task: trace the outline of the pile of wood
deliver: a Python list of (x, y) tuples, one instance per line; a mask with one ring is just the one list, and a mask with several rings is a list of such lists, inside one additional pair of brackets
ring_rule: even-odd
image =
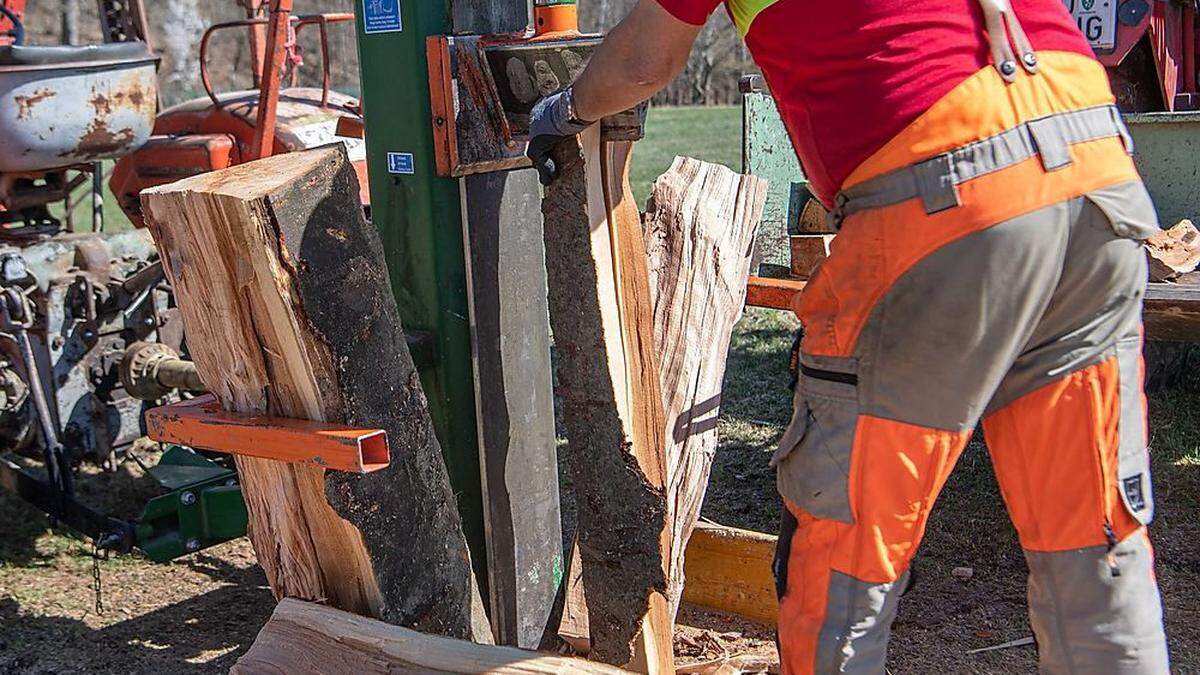
[(1145, 242), (1151, 281), (1172, 281), (1192, 272), (1200, 265), (1200, 233), (1190, 220), (1185, 219), (1170, 228), (1156, 234)]
[[(355, 175), (340, 146), (277, 156), (143, 192), (143, 206), (178, 297), (193, 358), (206, 385), (228, 410), (338, 422), (387, 430), (392, 461), (388, 469), (366, 475), (332, 474), (314, 466), (238, 457), (254, 546), (276, 596), (315, 601), (416, 631), (479, 642), (491, 641), (454, 498), (423, 394), (400, 324), (378, 235), (362, 217)], [(730, 333), (742, 310), (754, 234), (765, 199), (765, 181), (681, 157), (655, 185), (644, 227), (628, 185), (631, 142), (601, 142), (596, 128), (557, 149), (560, 178), (546, 189), (543, 205), (550, 313), (578, 518), (572, 582), (563, 615), (578, 618), (591, 659), (644, 672), (672, 672), (672, 623), (682, 594), (684, 548), (697, 520), (716, 444), (716, 421)], [(518, 671), (607, 670), (518, 651), (424, 637), (319, 606), (288, 601), (281, 604), (239, 670), (347, 670)]]

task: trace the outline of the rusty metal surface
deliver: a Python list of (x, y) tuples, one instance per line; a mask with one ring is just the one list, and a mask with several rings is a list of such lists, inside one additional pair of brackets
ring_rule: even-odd
[[(530, 166), (524, 151), (528, 138), (529, 112), (537, 100), (570, 84), (581, 71), (600, 38), (591, 34), (561, 39), (533, 40), (504, 36), (435, 36), (428, 39), (427, 52), (435, 145), (439, 174), (449, 176), (460, 176)], [(644, 131), (645, 103), (601, 120), (603, 140), (640, 140)]]
[(136, 149), (149, 137), (154, 121), (157, 85), (155, 71), (157, 58), (147, 57), (127, 61), (54, 64), (49, 67), (6, 67), (0, 71), (0, 139), (0, 172), (31, 172), (63, 167), (121, 156)]
[[(361, 123), (361, 117), (351, 110), (358, 103), (355, 98), (336, 92), (329, 92), (328, 106), (321, 107), (323, 93), (320, 88), (299, 87), (282, 90), (276, 109), (276, 142), (285, 151), (295, 151), (339, 141), (345, 143), (350, 161), (361, 161), (365, 159), (365, 145), (361, 138), (349, 138), (336, 135), (339, 121), (344, 118)], [(216, 110), (206, 96), (175, 105), (159, 114), (159, 128), (155, 133), (188, 134), (212, 131), (225, 126), (214, 118), (223, 117), (241, 127), (239, 140), (250, 137), (246, 132), (255, 126), (258, 114), (258, 90), (244, 90), (218, 95), (222, 105)]]

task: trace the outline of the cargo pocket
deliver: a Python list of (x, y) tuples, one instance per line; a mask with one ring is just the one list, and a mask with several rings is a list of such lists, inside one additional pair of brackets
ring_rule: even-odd
[(1085, 195), (1102, 213), (1114, 233), (1119, 237), (1141, 241), (1150, 237), (1160, 231), (1157, 214), (1150, 195), (1141, 181), (1131, 181), (1091, 191)]
[(1120, 418), (1118, 423), (1119, 441), (1117, 474), (1118, 486), (1122, 500), (1132, 516), (1143, 525), (1148, 525), (1153, 518), (1154, 504), (1150, 472), (1150, 464), (1141, 373), (1141, 339), (1138, 335), (1119, 340), (1117, 346)]
[(777, 487), (783, 497), (816, 518), (853, 523), (848, 493), (850, 461), (859, 409), (857, 390), (857, 360), (852, 358), (815, 357), (802, 354), (800, 377), (796, 392), (793, 418), (772, 461), (777, 471)]

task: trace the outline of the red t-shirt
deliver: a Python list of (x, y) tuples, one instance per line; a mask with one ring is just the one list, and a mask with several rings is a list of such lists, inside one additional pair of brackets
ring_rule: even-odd
[[(990, 62), (979, 0), (727, 0), (726, 8), (745, 35), (746, 45), (764, 74), (815, 194), (827, 204), (852, 171), (949, 91)], [(1010, 0), (1035, 50), (1093, 54), (1061, 0)], [(721, 0), (657, 0), (668, 12), (685, 22), (700, 26)]]

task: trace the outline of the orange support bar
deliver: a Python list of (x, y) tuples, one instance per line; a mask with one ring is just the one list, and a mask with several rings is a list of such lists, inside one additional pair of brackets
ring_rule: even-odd
[(804, 280), (774, 278), (750, 276), (748, 281), (746, 305), (783, 310), (791, 310), (793, 306), (793, 299), (802, 291), (806, 284)]
[(329, 469), (358, 473), (366, 473), (385, 468), (389, 463), (389, 450), (386, 432), (380, 429), (366, 429), (306, 420), (242, 414), (224, 411), (213, 395), (207, 394), (191, 400), (152, 409), (145, 413), (148, 436), (155, 441), (180, 444), (212, 451), (296, 463), (310, 463)]

